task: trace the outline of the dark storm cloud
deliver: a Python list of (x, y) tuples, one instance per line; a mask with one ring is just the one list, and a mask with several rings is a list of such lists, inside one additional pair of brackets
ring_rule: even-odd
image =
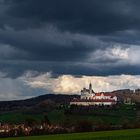
[[(56, 74), (92, 75), (111, 75), (124, 73), (131, 74), (139, 74), (138, 66), (130, 65), (129, 63), (125, 63), (122, 67), (122, 62), (120, 62), (120, 57), (127, 53), (122, 49), (132, 47), (129, 45), (139, 45), (140, 23), (140, 4), (139, 0), (100, 0), (50, 0), (1, 0), (0, 3), (0, 57), (1, 61), (0, 64), (0, 69), (7, 72), (9, 76), (14, 77), (21, 75), (27, 70), (36, 70), (41, 72), (52, 71)], [(108, 50), (105, 48), (113, 48), (116, 43), (120, 45), (121, 56), (116, 56), (119, 54), (114, 54), (102, 56), (105, 52), (95, 55), (95, 52), (100, 52), (103, 50)], [(138, 60), (133, 60), (137, 64)]]
[(111, 33), (117, 31), (128, 29), (139, 29), (140, 18), (138, 12), (140, 12), (139, 8), (140, 2), (137, 0), (117, 0), (119, 1), (113, 0), (107, 0), (106, 2), (103, 0), (88, 0), (88, 2), (85, 0), (73, 0), (69, 1), (63, 0), (56, 1), (58, 0), (44, 0), (40, 1), (36, 0), (25, 0), (21, 1), (15, 0), (11, 0), (11, 2), (9, 5), (9, 9), (7, 13), (13, 17), (22, 18), (29, 21), (33, 20), (34, 21), (34, 25), (38, 24), (39, 25), (47, 22), (55, 25), (64, 30), (69, 30), (75, 32), (80, 32), (96, 34), (100, 34)]
[(52, 72), (52, 76), (54, 77), (58, 77), (59, 75), (68, 74), (78, 76), (85, 75), (94, 76), (92, 75), (99, 76), (118, 75), (125, 74), (135, 75), (139, 75), (140, 71), (140, 66), (130, 66), (126, 65), (118, 66), (108, 65), (110, 66), (103, 65), (101, 66), (97, 64), (81, 63), (76, 63), (76, 64), (64, 62), (60, 63), (56, 62), (52, 62), (28, 61), (17, 61), (11, 62), (13, 61), (9, 61), (5, 62), (1, 62), (0, 64), (0, 68), (1, 72), (6, 73), (5, 77), (9, 77), (14, 78), (14, 79), (23, 75), (23, 73), (24, 73), (29, 70), (33, 71), (37, 71), (39, 75), (41, 73)]
[(119, 31), (113, 34), (111, 34), (107, 36), (103, 36), (102, 35), (101, 40), (107, 42), (109, 41), (122, 43), (127, 44), (131, 44), (135, 45), (140, 44), (140, 31), (138, 30), (126, 30), (124, 31)]
[[(86, 36), (77, 35), (77, 36), (70, 34), (65, 34), (57, 32), (49, 31), (43, 28), (43, 29), (38, 30), (24, 31), (15, 31), (11, 29), (5, 30), (0, 30), (0, 42), (4, 44), (10, 44), (12, 49), (13, 47), (16, 51), (17, 49), (22, 52), (20, 53), (24, 52), (25, 55), (19, 55), (19, 57), (15, 55), (15, 57), (14, 58), (14, 54), (11, 59), (16, 59), (17, 57), (20, 59), (29, 60), (33, 60), (52, 61), (67, 61), (80, 60), (86, 58), (87, 54), (91, 51), (95, 49), (97, 46), (96, 42), (94, 40), (94, 38), (92, 38), (95, 43), (95, 44), (91, 47), (85, 45), (90, 45), (90, 43), (84, 43), (87, 41)], [(85, 39), (85, 42), (83, 42), (82, 38)], [(91, 40), (90, 38), (89, 42)]]

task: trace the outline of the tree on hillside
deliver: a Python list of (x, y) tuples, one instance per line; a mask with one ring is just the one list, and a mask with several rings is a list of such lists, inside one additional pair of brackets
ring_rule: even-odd
[(93, 130), (93, 123), (87, 120), (81, 120), (83, 121), (78, 121), (75, 125), (75, 131), (78, 132), (89, 132)]

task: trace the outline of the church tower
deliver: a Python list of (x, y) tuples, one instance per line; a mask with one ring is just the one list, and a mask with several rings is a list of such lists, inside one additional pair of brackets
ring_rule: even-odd
[(92, 84), (90, 82), (89, 87), (89, 93), (92, 93)]
[(92, 84), (90, 82), (89, 86), (89, 90), (92, 90)]

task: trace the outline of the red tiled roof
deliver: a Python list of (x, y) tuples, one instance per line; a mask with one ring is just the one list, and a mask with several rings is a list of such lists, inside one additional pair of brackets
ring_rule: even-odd
[(95, 96), (101, 96), (102, 93), (96, 93)]
[(103, 94), (105, 96), (114, 96), (114, 94), (113, 93), (96, 93), (95, 96), (101, 96), (101, 94)]

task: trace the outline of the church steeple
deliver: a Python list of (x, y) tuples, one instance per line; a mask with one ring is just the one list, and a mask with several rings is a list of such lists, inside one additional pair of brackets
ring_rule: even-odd
[(89, 90), (92, 91), (92, 84), (90, 82), (89, 86)]

